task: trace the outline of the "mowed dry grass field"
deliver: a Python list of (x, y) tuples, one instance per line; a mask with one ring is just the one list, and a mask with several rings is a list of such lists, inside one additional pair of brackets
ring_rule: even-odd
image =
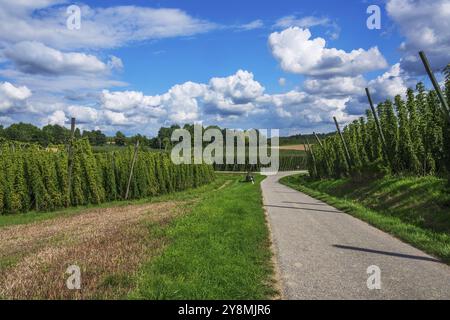
[(305, 151), (305, 146), (302, 144), (298, 144), (300, 145), (292, 145), (280, 146), (279, 149), (282, 150), (290, 150), (301, 151)]
[[(160, 237), (156, 234), (148, 232), (152, 225), (159, 227), (168, 223), (177, 216), (183, 213), (183, 201), (170, 201), (169, 202), (94, 209), (90, 209), (73, 216), (66, 216), (35, 223), (5, 227), (0, 229), (0, 297), (6, 299), (93, 299), (118, 298), (126, 296), (131, 289), (128, 277), (136, 271), (143, 260), (159, 253), (165, 245), (164, 237)], [(65, 282), (70, 274), (64, 274), (70, 265), (78, 265), (81, 270), (81, 290), (68, 290)]]
[[(51, 213), (31, 213), (0, 216), (0, 299), (229, 299), (268, 299), (278, 294), (274, 288), (272, 256), (259, 183), (265, 178), (256, 175), (255, 184), (243, 183), (243, 174), (217, 174), (213, 182), (198, 188), (152, 198), (124, 203), (103, 204), (98, 207), (73, 208)], [(71, 274), (65, 273), (71, 265), (79, 266), (81, 274), (81, 290), (69, 290), (66, 284)]]

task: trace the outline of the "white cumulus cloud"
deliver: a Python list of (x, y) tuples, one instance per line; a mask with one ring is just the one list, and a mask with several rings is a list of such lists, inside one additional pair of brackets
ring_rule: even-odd
[(290, 15), (281, 18), (277, 20), (274, 26), (280, 28), (298, 27), (303, 28), (308, 28), (321, 25), (325, 26), (331, 24), (330, 19), (325, 17), (306, 16), (298, 18), (294, 15)]
[(60, 110), (57, 110), (47, 117), (47, 123), (50, 124), (54, 125), (56, 124), (62, 126), (66, 123), (67, 119), (65, 114), (64, 111)]
[(319, 94), (329, 96), (339, 96), (358, 95), (362, 94), (367, 83), (366, 79), (362, 76), (358, 76), (354, 77), (337, 77), (322, 79), (308, 79), (304, 81), (303, 86), (306, 92), (313, 94)]
[(397, 24), (401, 32), (405, 37), (405, 41), (401, 44), (400, 48), (403, 53), (403, 58), (401, 62), (402, 69), (411, 74), (424, 74), (425, 70), (418, 56), (418, 51), (425, 51), (434, 70), (441, 71), (450, 61), (450, 2), (447, 0), (388, 0), (386, 6), (386, 10), (391, 19)]
[(125, 126), (132, 125), (132, 124), (129, 119), (128, 120), (124, 113), (109, 111), (111, 110), (105, 110), (103, 113), (107, 123), (108, 124), (116, 126)]
[(246, 103), (252, 100), (261, 95), (264, 91), (264, 87), (262, 87), (260, 83), (254, 80), (253, 74), (247, 71), (239, 70), (236, 74), (228, 77), (222, 78), (212, 78), (210, 81), (210, 89), (216, 93), (222, 94), (224, 98), (229, 98), (235, 103)]
[(108, 71), (112, 68), (117, 68), (122, 66), (121, 60), (114, 56), (109, 63), (105, 63), (99, 60), (96, 56), (77, 52), (63, 52), (49, 47), (39, 42), (33, 41), (23, 41), (7, 48), (4, 52), (5, 57), (11, 60), (20, 71), (31, 74), (60, 75), (67, 75), (92, 74), (104, 73)]
[(303, 29), (296, 27), (292, 27), (279, 32), (275, 32), (270, 35), (269, 42), (274, 57), (279, 60), (284, 71), (311, 76), (356, 76), (371, 71), (386, 68), (388, 64), (376, 46), (367, 50), (361, 49), (353, 50), (350, 52), (334, 48), (326, 48), (326, 40), (320, 37), (311, 39), (311, 32), (307, 29)]
[(23, 1), (1, 0), (0, 21), (0, 42), (14, 43), (22, 41), (38, 41), (55, 48), (64, 49), (94, 48), (98, 49), (119, 47), (131, 42), (186, 36), (190, 36), (207, 32), (217, 27), (213, 23), (193, 17), (179, 9), (142, 7), (130, 5), (92, 8), (86, 5), (80, 5), (82, 26), (79, 30), (69, 30), (66, 26), (67, 15), (66, 11), (67, 5), (60, 5), (63, 1), (42, 0), (38, 1)]
[(89, 107), (72, 105), (67, 108), (67, 115), (70, 117), (74, 117), (76, 118), (78, 123), (95, 123), (99, 118), (99, 111), (96, 109)]
[(263, 28), (264, 26), (264, 22), (260, 19), (256, 20), (255, 20), (246, 24), (241, 25), (236, 29), (246, 31), (248, 31)]
[(139, 106), (144, 105), (150, 102), (149, 98), (144, 96), (143, 92), (129, 91), (111, 92), (108, 90), (102, 90), (101, 100), (102, 106), (106, 109), (113, 111), (124, 111), (139, 107)]
[(381, 102), (386, 99), (395, 97), (397, 95), (405, 95), (407, 88), (407, 77), (401, 74), (401, 68), (399, 62), (391, 67), (388, 71), (374, 79), (369, 82), (369, 87), (374, 97), (374, 101)]
[(15, 110), (21, 111), (25, 108), (27, 99), (31, 97), (32, 93), (26, 86), (15, 86), (8, 82), (2, 82), (0, 85), (0, 113), (11, 112)]

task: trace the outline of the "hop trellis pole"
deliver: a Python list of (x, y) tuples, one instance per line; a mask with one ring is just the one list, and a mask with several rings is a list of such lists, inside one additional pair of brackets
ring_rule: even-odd
[(131, 165), (129, 177), (127, 185), (126, 193), (125, 198), (126, 201), (128, 199), (129, 195), (130, 188), (133, 175), (134, 167), (137, 159), (139, 146), (139, 141), (138, 139), (135, 145), (134, 152), (134, 153)]
[[(313, 134), (314, 135), (317, 142), (321, 148), (323, 153), (326, 154), (328, 153), (326, 148), (325, 147), (325, 146), (319, 137), (314, 131)], [(331, 166), (330, 161), (328, 157), (325, 158), (326, 165), (330, 168), (331, 168)]]
[(70, 204), (71, 195), (72, 183), (73, 161), (73, 148), (74, 138), (75, 132), (76, 118), (72, 117), (71, 120), (71, 133), (68, 148), (68, 199), (68, 203), (65, 205), (69, 206)]
[(419, 55), (423, 63), (427, 73), (434, 87), (442, 106), (442, 111), (445, 117), (450, 124), (450, 109), (445, 98), (437, 81), (431, 68), (428, 60), (426, 55), (424, 51), (419, 51)]
[(375, 122), (377, 129), (381, 142), (383, 152), (389, 162), (391, 162), (391, 159), (389, 159), (389, 154), (387, 151), (387, 147), (386, 142), (381, 125), (372, 100), (370, 92), (368, 88), (365, 88), (366, 93), (369, 103)]
[(324, 147), (320, 139), (314, 131), (313, 134), (315, 136), (316, 140), (322, 149)]
[(310, 144), (308, 140), (309, 139), (305, 137), (307, 146), (308, 146), (308, 149), (310, 153), (313, 163), (314, 175), (318, 174), (317, 173), (317, 167), (315, 155), (313, 149)]
[(351, 159), (350, 155), (346, 142), (342, 133), (339, 125), (336, 118), (337, 117), (333, 117), (337, 131), (340, 137), (341, 141), (342, 142), (345, 154), (345, 157), (349, 168), (351, 168)]

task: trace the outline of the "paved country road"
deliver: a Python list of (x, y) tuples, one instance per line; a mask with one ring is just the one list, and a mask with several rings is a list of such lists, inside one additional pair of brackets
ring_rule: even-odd
[[(371, 226), (320, 201), (280, 184), (278, 179), (294, 173), (279, 173), (278, 175), (267, 177), (262, 184), (264, 203), (270, 223), (283, 290), (283, 299), (450, 299), (450, 267), (417, 249)], [(367, 284), (369, 276), (366, 269), (373, 264), (381, 269), (381, 290), (369, 290)]]

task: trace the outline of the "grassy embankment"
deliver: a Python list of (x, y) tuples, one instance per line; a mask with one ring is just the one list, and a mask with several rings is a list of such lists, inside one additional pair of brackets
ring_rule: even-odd
[(352, 179), (322, 180), (314, 181), (305, 176), (298, 175), (283, 178), (281, 182), (290, 187), (303, 192), (315, 198), (319, 199), (401, 239), (430, 254), (438, 257), (450, 264), (450, 194), (446, 186), (446, 181), (433, 177), (387, 177), (372, 181), (356, 181)]
[[(144, 299), (257, 299), (271, 298), (275, 295), (269, 238), (264, 215), (259, 184), (263, 178), (258, 176), (256, 185), (240, 182), (242, 175), (218, 174), (214, 183), (198, 188), (145, 200), (112, 203), (48, 213), (35, 213), (0, 216), (0, 235), (5, 241), (0, 246), (0, 283), (7, 284), (14, 280), (15, 286), (1, 292), (0, 297), (11, 298), (115, 299), (119, 298)], [(82, 267), (82, 290), (78, 292), (68, 291), (65, 287), (65, 268), (74, 262)], [(31, 274), (22, 273), (31, 261), (36, 261)], [(24, 235), (17, 239), (16, 232)]]

